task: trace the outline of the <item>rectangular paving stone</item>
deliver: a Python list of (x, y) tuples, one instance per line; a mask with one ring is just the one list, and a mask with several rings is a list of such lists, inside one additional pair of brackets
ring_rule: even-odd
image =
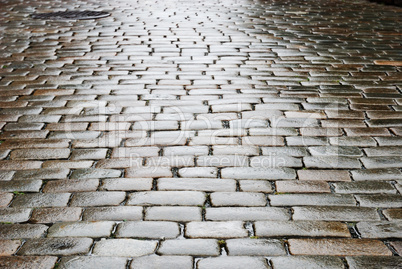
[(333, 184), (336, 193), (356, 193), (354, 194), (361, 193), (368, 193), (366, 194), (373, 193), (371, 194), (379, 193), (383, 193), (396, 194), (396, 190), (391, 184), (387, 182), (377, 181), (356, 181), (354, 182), (343, 182), (335, 183)]
[(287, 237), (298, 236), (313, 237), (350, 237), (350, 233), (346, 224), (339, 222), (308, 221), (256, 221), (255, 224), (255, 232), (256, 236), (263, 237)]
[(361, 164), (357, 158), (344, 157), (332, 156), (318, 156), (316, 157), (303, 157), (303, 161), (305, 166), (308, 168), (320, 168), (320, 169), (324, 168), (333, 169), (333, 168), (340, 169), (350, 169), (361, 168)]
[(69, 147), (69, 140), (63, 139), (32, 139), (28, 140), (22, 139), (17, 139), (13, 140), (7, 140), (0, 144), (0, 148), (3, 149), (27, 149), (48, 148), (65, 148)]
[(386, 156), (400, 156), (401, 154), (400, 152), (401, 148), (397, 146), (395, 147), (384, 147), (366, 148), (364, 150), (368, 157), (374, 157), (379, 156), (377, 157)]
[(223, 168), (221, 172), (222, 178), (241, 179), (261, 179), (276, 180), (295, 179), (296, 175), (294, 169), (288, 168)]
[(252, 239), (246, 238), (248, 239), (232, 239), (226, 240), (226, 246), (228, 250), (228, 255), (231, 256), (276, 256), (287, 255), (283, 244), (280, 240), (272, 239)]
[(118, 229), (117, 227), (116, 237), (120, 237), (129, 238), (127, 237), (136, 238), (148, 238), (152, 239), (167, 238), (169, 239), (178, 237), (180, 232), (178, 223), (173, 222), (161, 221), (130, 221), (119, 224)]
[(402, 236), (401, 231), (400, 233), (402, 226), (402, 221), (395, 221), (387, 222), (384, 221), (380, 222), (361, 222), (357, 223), (357, 228), (363, 239), (364, 238), (401, 238)]
[(102, 237), (107, 237), (110, 235), (115, 224), (115, 222), (109, 221), (98, 221), (96, 222), (66, 222), (53, 224), (48, 231), (47, 237), (51, 238), (52, 237), (91, 237), (95, 238)]
[(25, 222), (29, 220), (30, 215), (32, 211), (32, 209), (28, 208), (0, 208), (0, 222), (7, 223)]
[(239, 186), (241, 191), (246, 192), (254, 192), (271, 193), (273, 192), (273, 188), (270, 182), (269, 181), (259, 180), (239, 180)]
[(312, 206), (316, 205), (319, 206), (352, 206), (356, 205), (356, 202), (352, 195), (330, 194), (279, 194), (277, 195), (269, 195), (268, 197), (270, 201), (271, 206), (297, 206), (301, 205)]
[(218, 241), (213, 239), (187, 239), (185, 240), (166, 240), (162, 242), (157, 252), (158, 254), (163, 255), (177, 255), (206, 256), (218, 256), (220, 252), (218, 245)]
[(42, 163), (41, 161), (26, 161), (8, 160), (0, 160), (0, 170), (27, 170), (39, 168), (41, 167)]
[(402, 173), (399, 169), (395, 168), (381, 168), (377, 169), (355, 170), (350, 171), (354, 180), (358, 181), (369, 180), (402, 180)]
[(11, 269), (26, 268), (34, 268), (49, 269), (53, 269), (56, 263), (58, 258), (57, 257), (49, 256), (34, 256), (30, 257), (16, 256), (12, 256), (8, 257), (0, 257), (0, 267), (5, 268)]
[(132, 178), (160, 178), (173, 177), (172, 171), (170, 167), (143, 167), (139, 168), (130, 168), (126, 169), (125, 173), (125, 177)]
[(106, 206), (110, 205), (112, 206), (116, 206), (123, 202), (126, 198), (126, 193), (124, 192), (113, 192), (99, 191), (97, 192), (88, 192), (76, 193), (71, 200), (70, 205), (73, 206)]
[(221, 256), (223, 257), (212, 258), (208, 258), (202, 259), (197, 262), (197, 269), (219, 268), (223, 269), (242, 268), (265, 269), (269, 268), (267, 264), (265, 259), (261, 258), (253, 257), (229, 257)]
[(375, 137), (375, 140), (377, 140), (380, 147), (381, 146), (400, 146), (402, 145), (402, 141), (401, 137), (397, 136), (392, 136), (394, 137)]
[(150, 241), (131, 239), (105, 239), (96, 243), (92, 253), (97, 256), (125, 257), (136, 257), (148, 255), (154, 253), (157, 246), (157, 241)]
[(210, 196), (212, 206), (254, 206), (264, 206), (267, 204), (267, 200), (264, 194), (260, 193), (240, 192), (213, 192)]
[(114, 148), (112, 154), (112, 158), (129, 158), (148, 157), (153, 157), (158, 156), (160, 149), (157, 147), (129, 147), (125, 148)]
[(122, 172), (118, 170), (110, 169), (88, 168), (90, 169), (78, 169), (72, 172), (71, 176), (69, 177), (72, 179), (79, 179), (98, 178), (113, 178), (120, 177), (120, 176)]
[(50, 150), (46, 149), (16, 149), (11, 152), (10, 157), (11, 160), (40, 160), (47, 159), (45, 160), (52, 159), (65, 159), (69, 157), (70, 153), (70, 149), (54, 149)]
[(373, 269), (379, 266), (380, 264), (381, 268), (384, 268), (390, 269), (393, 268), (399, 268), (402, 261), (402, 258), (397, 256), (390, 257), (384, 256), (363, 256), (361, 257), (346, 257), (346, 260), (348, 264), (350, 269)]
[(191, 191), (151, 191), (147, 192), (137, 192), (129, 194), (127, 202), (127, 205), (143, 205), (141, 206), (150, 205), (157, 205), (180, 206), (190, 206), (203, 205), (205, 201), (205, 193), (201, 192)]
[(217, 191), (221, 192), (236, 191), (236, 181), (232, 179), (221, 179), (199, 178), (160, 178), (157, 182), (157, 189), (161, 191), (167, 190), (171, 191), (175, 190), (186, 191), (192, 191), (190, 190), (199, 191), (207, 191), (212, 192)]
[(109, 179), (104, 179), (100, 188), (100, 190), (113, 191), (144, 191), (151, 190), (152, 188), (153, 180), (150, 178), (113, 178)]
[(289, 167), (301, 167), (303, 166), (301, 158), (295, 158), (295, 157), (276, 155), (278, 156), (263, 156), (251, 157), (250, 160), (250, 166), (254, 168), (270, 168)]
[(392, 252), (387, 248), (383, 242), (377, 240), (361, 239), (289, 239), (288, 241), (290, 253), (293, 255), (319, 255), (342, 256), (392, 256)]
[(18, 252), (17, 255), (25, 255), (29, 256), (36, 255), (40, 255), (65, 256), (81, 254), (87, 254), (92, 246), (93, 240), (89, 238), (41, 238), (39, 239), (32, 239), (28, 240)]
[(204, 177), (211, 178), (217, 178), (218, 170), (217, 168), (213, 167), (185, 167), (187, 168), (183, 168), (179, 169), (178, 174), (180, 177), (189, 178), (193, 178), (191, 177), (198, 178), (196, 177), (206, 178)]
[(276, 189), (278, 193), (329, 193), (331, 192), (330, 187), (328, 183), (324, 181), (306, 181), (299, 180), (295, 181), (277, 181), (275, 182), (276, 186)]
[(33, 238), (37, 238), (41, 237), (45, 234), (48, 229), (49, 228), (45, 225), (37, 224), (4, 224), (0, 226), (0, 238), (5, 239), (14, 239)]
[(30, 219), (30, 222), (35, 223), (52, 223), (61, 222), (76, 221), (80, 220), (81, 214), (83, 210), (81, 208), (71, 207), (62, 207), (60, 208), (35, 208)]
[(119, 257), (107, 257), (85, 256), (72, 256), (70, 257), (64, 257), (60, 260), (59, 267), (64, 269), (83, 268), (93, 269), (100, 268), (111, 268), (122, 269), (126, 268), (127, 258)]
[(33, 193), (31, 194), (24, 194), (16, 196), (11, 205), (11, 207), (63, 207), (67, 206), (67, 204), (71, 195), (70, 193), (59, 193), (55, 194), (51, 193)]
[(158, 269), (164, 267), (168, 268), (187, 269), (193, 269), (193, 258), (188, 256), (162, 256), (152, 255), (150, 256), (146, 256), (137, 258), (132, 261), (130, 268), (133, 269)]
[(400, 156), (393, 156), (391, 157), (383, 156), (381, 157), (365, 157), (361, 158), (361, 160), (364, 165), (367, 169), (386, 168), (400, 168), (402, 165), (402, 157)]
[(357, 207), (346, 207), (330, 206), (332, 207), (324, 206), (316, 206), (312, 207), (293, 207), (293, 220), (314, 220), (337, 221), (349, 221), (353, 222), (356, 221), (381, 220), (375, 208)]
[[(10, 256), (14, 254), (18, 249), (20, 246), (22, 242), (19, 240), (12, 240), (0, 239), (0, 257), (5, 256)], [(1, 261), (0, 263), (1, 265)]]
[(282, 256), (280, 257), (273, 257), (270, 261), (275, 269), (297, 268), (322, 269), (320, 268), (333, 269), (339, 269), (344, 268), (344, 264), (340, 258), (329, 256)]
[(59, 180), (51, 181), (47, 182), (44, 188), (43, 187), (43, 192), (48, 193), (52, 193), (75, 192), (85, 192), (96, 191), (98, 187), (99, 183), (99, 179), (68, 179), (66, 180)]
[(206, 220), (225, 221), (240, 220), (247, 221), (270, 220), (290, 220), (290, 212), (283, 208), (259, 207), (220, 207), (218, 208), (206, 208), (206, 212), (205, 216)]
[(134, 206), (111, 206), (109, 207), (96, 207), (86, 208), (83, 215), (83, 220), (88, 221), (97, 221), (106, 220), (123, 221), (142, 220), (143, 216), (143, 208)]
[(202, 219), (201, 212), (201, 208), (197, 207), (178, 207), (164, 206), (162, 207), (151, 207), (146, 210), (145, 215), (145, 220), (149, 221), (153, 220), (170, 221), (178, 221), (182, 222), (195, 221), (199, 221)]
[(231, 221), (229, 222), (190, 222), (186, 224), (185, 236), (189, 238), (240, 238), (248, 236), (248, 232), (244, 227), (243, 222), (239, 221)]
[(402, 196), (398, 194), (377, 194), (369, 195), (363, 194), (354, 195), (362, 207), (386, 207), (384, 208), (394, 207), (399, 208), (397, 207), (402, 207)]
[(40, 180), (23, 180), (19, 181), (0, 181), (0, 192), (39, 192), (40, 189), (42, 185), (42, 181)]
[(22, 171), (18, 169), (14, 175), (13, 179), (16, 180), (22, 180), (43, 179), (65, 179), (69, 173), (70, 171), (69, 169), (53, 168), (43, 168), (39, 169), (25, 170)]

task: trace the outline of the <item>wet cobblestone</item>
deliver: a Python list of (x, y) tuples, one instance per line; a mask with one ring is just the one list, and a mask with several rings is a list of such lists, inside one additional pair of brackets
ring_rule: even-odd
[[(125, 1), (29, 1), (2, 0), (0, 11), (0, 268), (198, 268), (398, 268), (401, 254), (402, 106), (401, 8), (364, 1), (287, 0)], [(92, 10), (109, 12), (111, 16), (95, 20), (40, 20), (31, 18), (31, 14), (51, 11)]]

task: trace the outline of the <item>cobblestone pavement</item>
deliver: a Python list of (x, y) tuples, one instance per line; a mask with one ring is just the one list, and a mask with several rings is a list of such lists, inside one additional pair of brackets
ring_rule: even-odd
[[(0, 9), (0, 223), (0, 268), (231, 268), (354, 268), (401, 268), (402, 144), (402, 9), (363, 1), (315, 0), (302, 1), (214, 0), (192, 1), (90, 1), (1, 0)], [(68, 10), (108, 11), (112, 16), (96, 20), (64, 21), (45, 21), (31, 18), (30, 14)]]

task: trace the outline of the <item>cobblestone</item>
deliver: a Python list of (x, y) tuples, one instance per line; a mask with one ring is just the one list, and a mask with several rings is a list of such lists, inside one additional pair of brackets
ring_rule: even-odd
[(186, 225), (186, 230), (185, 235), (190, 238), (237, 238), (246, 237), (249, 233), (243, 228), (243, 223), (239, 221), (240, 222), (191, 222)]
[(295, 239), (289, 239), (289, 249), (291, 254), (296, 255), (313, 255), (356, 256), (363, 256), (367, 255), (380, 256), (391, 256), (392, 252), (381, 241), (364, 239)]
[(189, 239), (185, 240), (167, 240), (161, 243), (160, 248), (159, 246), (158, 254), (165, 255), (182, 255), (205, 256), (218, 256), (220, 252), (218, 246), (218, 241), (213, 239)]
[(34, 239), (28, 240), (18, 252), (17, 254), (24, 255), (51, 255), (64, 256), (71, 255), (84, 254), (88, 253), (92, 244), (92, 239), (86, 238), (43, 238), (39, 239)]
[(107, 237), (111, 234), (113, 226), (114, 226), (115, 222), (100, 221), (98, 222), (66, 222), (53, 224), (48, 231), (47, 237), (91, 237), (95, 238), (100, 237)]
[(147, 268), (154, 269), (160, 268), (164, 266), (171, 268), (188, 269), (193, 268), (193, 260), (191, 257), (185, 256), (158, 256), (154, 255), (156, 256), (151, 256), (141, 257), (134, 259), (132, 263), (130, 268), (134, 268), (143, 269)]
[(349, 231), (346, 225), (342, 223), (338, 222), (307, 221), (270, 221), (258, 222), (255, 223), (256, 235), (262, 237), (280, 237), (295, 236), (318, 237), (350, 237)]
[(216, 258), (208, 258), (200, 260), (197, 264), (197, 268), (202, 269), (213, 268), (232, 269), (239, 269), (247, 267), (253, 269), (264, 269), (268, 268), (265, 260), (261, 258), (249, 257), (220, 257)]
[(97, 256), (109, 256), (114, 257), (112, 256), (125, 257), (137, 257), (146, 255), (154, 253), (157, 245), (157, 241), (147, 241), (131, 239), (105, 239), (96, 243), (92, 253)]
[(50, 256), (24, 257), (10, 256), (12, 257), (0, 257), (0, 266), (4, 268), (12, 269), (23, 268), (37, 268), (50, 269), (54, 268), (55, 265), (57, 261), (57, 257)]
[(93, 257), (83, 256), (73, 256), (71, 257), (64, 257), (60, 260), (59, 267), (64, 269), (75, 268), (86, 268), (90, 269), (103, 268), (112, 268), (121, 269), (126, 268), (127, 260), (126, 258), (118, 257), (99, 257), (91, 256)]
[[(0, 6), (0, 220), (0, 268), (11, 268), (194, 268), (396, 268), (400, 262), (401, 249), (400, 238), (402, 175), (402, 124), (400, 9), (367, 1), (316, 0), (250, 1), (138, 1), (24, 1), (4, 0)], [(93, 10), (110, 12), (110, 17), (90, 20), (38, 20), (30, 15), (53, 10)]]

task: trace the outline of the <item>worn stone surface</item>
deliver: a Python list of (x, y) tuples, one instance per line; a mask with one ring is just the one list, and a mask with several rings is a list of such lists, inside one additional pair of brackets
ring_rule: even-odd
[(127, 205), (135, 205), (139, 206), (150, 205), (187, 206), (193, 206), (200, 205), (204, 204), (205, 198), (205, 193), (200, 192), (188, 191), (152, 191), (148, 192), (138, 192), (130, 194), (128, 198)]
[(126, 268), (127, 259), (122, 257), (99, 257), (91, 256), (93, 257), (81, 256), (73, 256), (71, 257), (64, 257), (60, 260), (59, 267), (64, 269), (83, 268), (93, 269), (100, 268), (112, 268), (121, 269)]
[(378, 268), (379, 264), (382, 268), (392, 269), (391, 268), (399, 268), (402, 261), (402, 257), (346, 257), (347, 262), (349, 266), (349, 268), (354, 269), (361, 269), (365, 268), (370, 269)]
[(255, 224), (255, 235), (262, 237), (281, 237), (294, 236), (317, 237), (350, 237), (349, 231), (346, 225), (340, 222), (307, 221), (256, 221)]
[(193, 258), (186, 256), (160, 256), (153, 255), (149, 256), (136, 258), (132, 261), (130, 269), (156, 269), (164, 267), (168, 268), (187, 269), (193, 269)]
[(64, 256), (71, 255), (84, 254), (88, 253), (92, 244), (92, 239), (86, 238), (43, 238), (39, 239), (34, 239), (28, 240), (18, 252), (17, 254), (22, 255), (51, 255)]
[(10, 256), (14, 254), (18, 249), (21, 245), (22, 242), (19, 240), (8, 240), (0, 239), (0, 257), (3, 256)]
[(147, 209), (145, 213), (145, 220), (149, 220), (174, 221), (181, 221), (185, 222), (190, 221), (197, 221), (202, 219), (202, 215), (201, 208), (197, 207), (176, 207), (165, 206), (161, 207), (152, 207)]
[(339, 269), (344, 268), (344, 264), (340, 258), (328, 256), (289, 256), (285, 257), (273, 257), (270, 261), (274, 268), (282, 269), (291, 268), (328, 269)]
[(358, 239), (288, 239), (290, 253), (293, 255), (315, 255), (350, 256), (371, 256), (369, 255), (378, 256), (392, 256), (392, 252), (386, 247), (384, 243), (378, 240)]
[(126, 192), (103, 192), (97, 191), (99, 192), (88, 192), (78, 193), (74, 195), (71, 201), (71, 206), (102, 206), (111, 205), (115, 206), (118, 205), (125, 200), (126, 196)]
[(71, 195), (70, 193), (59, 193), (55, 194), (51, 193), (35, 193), (31, 194), (27, 194), (17, 195), (13, 201), (11, 206), (14, 207), (62, 207), (67, 206), (67, 204)]
[(113, 220), (117, 221), (134, 220), (142, 220), (143, 216), (143, 207), (127, 206), (112, 206), (110, 207), (95, 207), (87, 208), (84, 212), (83, 216), (83, 220), (88, 221)]
[(126, 238), (130, 237), (135, 238), (151, 238), (155, 239), (162, 238), (176, 238), (180, 232), (178, 224), (174, 222), (160, 221), (142, 221), (138, 222), (126, 222), (119, 224), (118, 229), (117, 227), (116, 237), (121, 237)]
[(287, 255), (283, 244), (280, 240), (270, 239), (231, 239), (226, 241), (226, 246), (228, 250), (228, 255), (231, 256), (276, 256)]
[(231, 192), (216, 192), (211, 194), (211, 202), (213, 206), (266, 206), (267, 202), (265, 195), (261, 193)]
[(102, 237), (107, 237), (111, 234), (113, 227), (116, 223), (109, 221), (100, 221), (98, 222), (66, 222), (53, 224), (48, 231), (47, 237), (95, 237), (93, 238)]
[[(57, 267), (89, 267), (268, 268), (341, 268), (371, 266), (366, 262), (348, 263), (349, 253), (369, 257), (386, 254), (384, 246), (400, 255), (399, 236), (402, 200), (402, 122), (400, 9), (365, 1), (286, 0), (276, 1), (241, 0), (169, 1), (27, 1), (2, 0), (0, 8), (0, 198), (0, 240), (21, 240), (22, 250), (6, 249), (8, 254), (17, 257), (0, 262), (14, 263), (21, 268), (55, 267), (55, 260), (24, 259), (25, 255), (59, 257)], [(109, 17), (87, 20), (37, 20), (31, 15), (53, 10), (102, 10), (110, 13)], [(304, 242), (301, 255), (295, 242)], [(291, 254), (283, 252), (289, 245)], [(384, 259), (384, 266), (393, 265)]]
[(217, 258), (210, 258), (202, 259), (197, 262), (197, 268), (202, 269), (214, 268), (231, 269), (251, 268), (254, 269), (264, 269), (269, 268), (266, 262), (263, 258), (249, 257), (219, 257)]
[(57, 261), (57, 257), (51, 256), (43, 256), (21, 257), (13, 256), (11, 257), (0, 257), (0, 267), (9, 269), (28, 268), (33, 268), (37, 269), (41, 268), (46, 269), (53, 269)]
[(30, 215), (32, 211), (30, 208), (0, 208), (0, 222), (7, 223), (15, 223), (28, 221), (30, 217)]
[(356, 205), (356, 201), (354, 199), (352, 195), (328, 194), (282, 194), (278, 195), (268, 195), (270, 202), (271, 206), (297, 206), (302, 205), (311, 206), (315, 205), (320, 206), (352, 206)]
[(135, 257), (147, 255), (152, 254), (155, 250), (157, 245), (157, 241), (149, 241), (130, 239), (103, 239), (95, 244), (95, 246), (93, 250), (93, 254), (97, 256), (106, 256), (131, 257)]
[(186, 224), (185, 235), (190, 238), (237, 238), (246, 237), (248, 234), (247, 230), (243, 226), (243, 222), (237, 221), (230, 222), (191, 222)]
[(203, 256), (218, 256), (220, 252), (218, 245), (218, 241), (213, 239), (188, 239), (186, 240), (167, 240), (162, 242), (158, 250), (158, 254), (165, 255), (182, 255)]
[(80, 218), (83, 210), (81, 208), (71, 207), (64, 207), (60, 208), (38, 208), (33, 210), (32, 215), (30, 219), (30, 222), (35, 223), (52, 223), (61, 222), (78, 221)]
[(49, 228), (45, 225), (37, 224), (2, 224), (4, 225), (0, 225), (0, 238), (5, 239), (12, 239), (33, 238), (39, 238), (43, 236)]
[(358, 230), (362, 237), (363, 238), (402, 238), (401, 230), (402, 228), (402, 221), (397, 221), (387, 222), (383, 221), (385, 222), (360, 222), (356, 225)]
[(312, 207), (293, 207), (293, 220), (314, 220), (337, 221), (359, 221), (376, 220), (380, 220), (380, 217), (377, 212), (376, 208), (354, 207), (337, 207), (317, 206)]

